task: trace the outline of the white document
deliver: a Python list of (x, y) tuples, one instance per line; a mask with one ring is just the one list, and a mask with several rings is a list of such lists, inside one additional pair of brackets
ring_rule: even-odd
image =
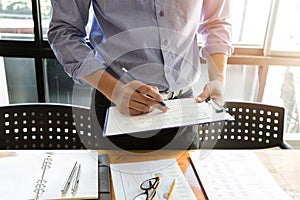
[[(85, 151), (75, 151), (75, 150), (68, 153), (56, 153), (51, 152), (47, 153), (38, 151), (38, 152), (33, 151), (20, 155), (9, 157), (0, 158), (0, 200), (25, 199), (35, 199), (37, 192), (35, 189), (38, 184), (38, 180), (42, 178), (43, 172), (42, 166), (45, 160), (45, 158), (49, 160), (48, 167), (44, 172), (43, 181), (39, 182), (42, 186), (40, 187), (45, 191), (40, 191), (40, 197), (37, 199), (94, 199), (98, 198), (98, 159), (97, 152)], [(81, 164), (81, 170), (79, 176), (79, 181), (77, 190), (73, 195), (71, 192), (72, 182), (64, 196), (61, 193), (61, 189), (67, 177), (70, 173), (76, 161)]]
[(119, 164), (110, 164), (111, 170), (112, 180), (115, 193), (116, 200), (131, 200), (138, 194), (145, 192), (140, 189), (140, 184), (147, 179), (152, 178), (158, 176), (160, 177), (160, 183), (157, 190), (154, 200), (165, 200), (171, 187), (173, 181), (176, 179), (176, 185), (173, 192), (172, 200), (197, 200), (193, 192), (187, 182), (175, 158), (173, 159), (167, 159), (148, 161), (142, 162), (138, 162)]
[(287, 200), (291, 199), (278, 184), (269, 172), (257, 157), (253, 151), (241, 150), (198, 150), (190, 152), (190, 156), (199, 178), (209, 199), (212, 200), (222, 200), (226, 199), (237, 200), (251, 200), (255, 199), (272, 200)]
[(213, 106), (209, 103), (204, 102), (202, 103), (196, 103), (194, 98), (187, 98), (183, 99), (170, 100), (165, 102), (169, 109), (167, 112), (163, 112), (157, 109), (156, 109), (149, 113), (143, 115), (133, 116), (128, 116), (123, 114), (115, 107), (110, 107), (107, 113), (105, 125), (104, 130), (104, 135), (109, 136), (122, 134), (139, 132), (153, 130), (160, 130), (158, 129), (177, 127), (192, 125), (216, 121), (234, 120), (230, 114), (226, 112), (221, 112), (217, 113)]

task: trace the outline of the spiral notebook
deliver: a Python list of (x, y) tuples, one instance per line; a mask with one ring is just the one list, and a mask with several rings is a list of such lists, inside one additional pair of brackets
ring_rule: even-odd
[[(19, 154), (17, 152), (15, 156), (2, 158), (0, 160), (0, 196), (2, 200), (21, 199), (98, 199), (98, 157), (97, 152), (85, 151), (73, 151), (69, 153), (59, 152), (31, 152)], [(62, 187), (66, 179), (70, 173), (73, 167), (75, 162), (80, 163), (81, 167), (77, 191), (73, 193), (71, 191), (71, 185), (69, 186), (67, 191), (63, 194), (61, 192)]]

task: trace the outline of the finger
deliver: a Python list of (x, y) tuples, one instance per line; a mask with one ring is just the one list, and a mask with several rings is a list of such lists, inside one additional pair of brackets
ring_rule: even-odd
[(131, 101), (130, 105), (132, 106), (129, 106), (129, 103), (118, 106), (119, 111), (125, 115), (138, 115), (151, 112), (154, 109), (148, 106), (147, 107), (149, 108), (143, 108), (142, 104), (136, 103), (138, 102), (134, 102), (132, 103)]
[(156, 101), (161, 102), (164, 100), (162, 96), (159, 92), (157, 87), (147, 85), (143, 85), (137, 89), (138, 91), (139, 92), (148, 96), (152, 98)]
[(147, 85), (139, 81), (133, 81), (129, 83), (129, 87), (133, 90), (136, 91), (131, 95), (131, 99), (135, 101), (139, 102), (146, 105), (153, 106), (158, 109), (164, 112), (168, 111), (168, 107), (163, 105), (161, 102), (163, 102), (163, 98), (161, 94), (159, 92), (158, 88), (154, 86)]
[[(140, 82), (136, 81), (134, 88), (135, 87), (140, 86), (135, 90), (138, 92), (131, 96), (134, 100), (147, 105), (152, 106), (164, 112), (165, 112), (169, 109), (168, 108), (165, 104), (161, 103), (163, 102), (163, 98), (161, 94), (159, 92), (158, 88), (154, 86), (146, 85), (145, 84), (141, 85)], [(130, 86), (133, 87), (133, 85)]]
[(159, 92), (158, 87), (154, 86), (149, 86), (152, 87), (155, 91)]
[(154, 109), (152, 106), (148, 112), (143, 112), (135, 110), (136, 109), (129, 108), (129, 115), (134, 116), (145, 114), (149, 113)]
[(123, 108), (120, 110), (124, 111), (122, 113), (126, 115), (132, 115), (130, 116), (145, 114), (150, 112), (153, 111), (154, 107), (148, 105), (143, 103), (132, 100), (127, 103), (121, 106)]
[(132, 96), (132, 101), (133, 101), (139, 104), (131, 104), (130, 107), (139, 111), (147, 113), (150, 108), (150, 112), (152, 108), (152, 107), (156, 108), (164, 112), (166, 112), (168, 109), (168, 107), (163, 105), (162, 104), (151, 97), (150, 97), (147, 95), (139, 93), (134, 93)]
[(210, 98), (210, 92), (208, 88), (206, 86), (205, 88), (201, 94), (195, 98), (196, 102), (199, 103), (203, 102), (204, 101), (209, 98)]
[(136, 100), (138, 101), (134, 100), (131, 100), (129, 103), (129, 108), (137, 111), (143, 113), (147, 113), (151, 111), (151, 105), (150, 105), (146, 103), (144, 102), (146, 101), (142, 101)]
[(167, 112), (169, 109), (170, 108), (166, 106), (168, 105), (164, 105), (159, 102), (154, 102), (156, 103), (151, 106), (153, 107), (160, 110), (164, 112)]

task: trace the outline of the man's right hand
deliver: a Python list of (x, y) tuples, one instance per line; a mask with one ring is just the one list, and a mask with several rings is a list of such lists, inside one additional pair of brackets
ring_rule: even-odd
[(160, 104), (163, 100), (163, 98), (156, 87), (151, 86), (135, 80), (126, 84), (117, 84), (114, 89), (112, 96), (111, 101), (115, 103), (117, 107), (123, 114), (130, 115), (138, 115), (150, 112), (155, 108), (156, 108), (164, 112), (168, 111), (168, 107)]
[(132, 115), (137, 115), (146, 113), (150, 112), (155, 108), (156, 108), (164, 112), (168, 111), (168, 107), (160, 104), (163, 100), (163, 98), (156, 87), (144, 84), (144, 83), (135, 80), (126, 84), (124, 84), (119, 81), (104, 70), (99, 70), (83, 78), (85, 81), (102, 93), (111, 101), (112, 101), (123, 114)]

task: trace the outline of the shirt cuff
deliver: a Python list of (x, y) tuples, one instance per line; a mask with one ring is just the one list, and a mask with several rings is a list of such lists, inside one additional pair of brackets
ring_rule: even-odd
[(85, 59), (79, 67), (74, 71), (72, 76), (75, 83), (80, 84), (86, 84), (86, 81), (82, 78), (89, 75), (90, 75), (99, 70), (103, 70), (105, 69), (105, 65), (100, 61), (97, 59), (94, 58), (90, 59)]
[(199, 53), (200, 57), (204, 58), (205, 59), (210, 55), (220, 53), (224, 54), (228, 56), (231, 56), (234, 50), (233, 46), (229, 45), (221, 44), (212, 44), (208, 46), (206, 46), (201, 48)]

